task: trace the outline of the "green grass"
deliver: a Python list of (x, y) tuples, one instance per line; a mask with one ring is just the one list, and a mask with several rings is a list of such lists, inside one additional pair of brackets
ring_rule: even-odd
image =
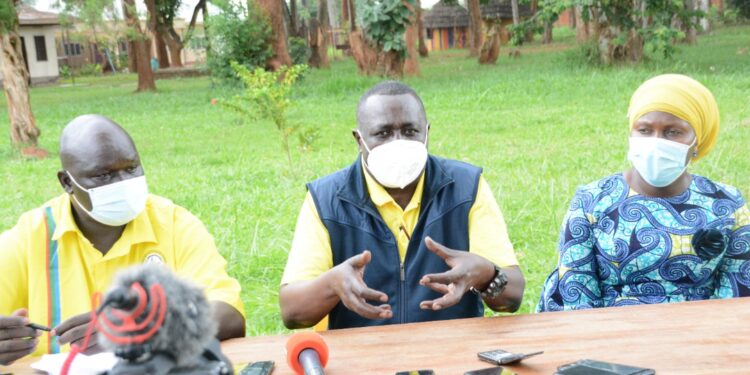
[[(692, 171), (739, 187), (745, 195), (750, 194), (750, 55), (740, 49), (750, 47), (750, 27), (724, 28), (700, 39), (696, 47), (681, 46), (673, 61), (657, 59), (638, 67), (592, 68), (583, 65), (574, 48), (566, 50), (575, 37), (565, 32), (561, 42), (545, 47), (535, 44), (522, 47), (522, 58), (508, 59), (505, 46), (497, 66), (480, 66), (463, 51), (438, 52), (421, 61), (422, 76), (405, 80), (422, 95), (431, 125), (430, 151), (435, 154), (481, 165), (503, 212), (528, 284), (521, 313), (531, 312), (537, 301), (543, 279), (555, 266), (557, 237), (562, 217), (576, 186), (625, 169), (628, 126), (625, 117), (629, 96), (642, 81), (656, 74), (668, 72), (688, 73), (712, 89), (722, 109), (722, 129), (718, 144), (712, 154), (697, 164)], [(355, 125), (355, 106), (360, 95), (379, 79), (358, 76), (353, 61), (336, 61), (330, 70), (311, 71), (295, 92), (295, 106), (288, 115), (292, 121), (321, 129), (315, 151), (294, 154), (295, 167), (290, 170), (272, 123), (242, 123), (236, 116), (210, 104), (211, 99), (232, 95), (232, 90), (212, 86), (207, 78), (158, 81), (159, 93), (134, 95), (135, 77), (131, 75), (96, 78), (77, 78), (77, 86), (37, 88), (32, 91), (33, 108), (42, 132), (41, 146), (55, 153), (61, 128), (76, 115), (93, 112), (107, 115), (126, 127), (136, 141), (146, 169), (151, 190), (188, 208), (205, 222), (230, 265), (229, 272), (241, 281), (250, 335), (283, 332), (278, 313), (277, 291), (300, 206), (305, 193), (304, 183), (348, 165), (358, 154), (350, 131)], [(60, 165), (55, 156), (43, 161), (23, 161), (12, 150), (7, 137), (0, 137), (0, 177), (2, 181), (0, 231), (12, 227), (20, 214), (63, 192), (54, 177)], [(3, 130), (9, 128), (3, 100), (0, 115)]]

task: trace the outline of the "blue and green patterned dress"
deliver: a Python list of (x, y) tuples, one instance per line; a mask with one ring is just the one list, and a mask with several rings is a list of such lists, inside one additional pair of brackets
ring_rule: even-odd
[[(682, 194), (669, 198), (657, 198), (640, 195), (630, 188), (622, 174), (616, 174), (579, 188), (566, 215), (560, 235), (558, 265), (545, 282), (536, 312), (592, 308), (638, 304), (648, 304), (746, 296), (750, 295), (750, 212), (739, 191), (733, 187), (714, 182), (704, 177), (694, 175), (689, 188)], [(709, 255), (696, 253), (691, 244), (693, 234), (700, 229), (719, 229), (725, 236), (727, 245), (723, 250)]]

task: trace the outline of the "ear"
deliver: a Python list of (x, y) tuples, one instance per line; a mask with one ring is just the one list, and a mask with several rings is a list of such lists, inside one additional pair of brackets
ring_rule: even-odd
[(354, 138), (357, 143), (359, 150), (361, 154), (365, 155), (367, 154), (367, 150), (364, 146), (364, 141), (361, 136), (357, 129), (352, 129), (352, 134)]
[(58, 170), (57, 177), (59, 182), (62, 187), (66, 193), (71, 194), (73, 194), (73, 189), (72, 182), (68, 174), (63, 170), (59, 171)]

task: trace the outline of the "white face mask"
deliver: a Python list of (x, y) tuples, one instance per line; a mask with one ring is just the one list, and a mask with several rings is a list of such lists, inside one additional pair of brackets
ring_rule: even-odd
[(628, 157), (633, 166), (647, 183), (655, 187), (664, 187), (669, 185), (675, 181), (687, 168), (686, 162), (688, 153), (693, 144), (688, 145), (655, 137), (630, 137)]
[(89, 212), (77, 199), (73, 194), (73, 198), (80, 208), (96, 221), (109, 226), (119, 226), (127, 224), (134, 219), (144, 210), (148, 194), (148, 189), (145, 176), (136, 177), (94, 188), (86, 189), (76, 182), (70, 173), (66, 172), (76, 186), (83, 191), (88, 193), (92, 208)]
[(385, 187), (402, 189), (417, 179), (424, 169), (428, 155), (426, 146), (427, 138), (425, 134), (425, 143), (418, 141), (400, 139), (383, 144), (370, 150), (367, 146), (358, 129), (357, 131), (360, 135), (360, 140), (369, 154), (365, 163), (369, 171), (378, 182)]

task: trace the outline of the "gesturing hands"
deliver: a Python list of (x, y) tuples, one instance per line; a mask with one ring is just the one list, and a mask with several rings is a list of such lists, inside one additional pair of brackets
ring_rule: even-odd
[(495, 272), (494, 265), (489, 261), (477, 255), (464, 251), (450, 249), (427, 237), (425, 241), (426, 248), (441, 257), (451, 269), (445, 272), (436, 274), (429, 274), (422, 277), (420, 284), (442, 294), (440, 298), (430, 301), (423, 301), (419, 304), (421, 309), (438, 310), (443, 309), (457, 304), (465, 293), (472, 287), (483, 290), (493, 277)]
[[(391, 306), (386, 303), (388, 299), (387, 295), (379, 291), (373, 290), (366, 285), (363, 278), (366, 266), (371, 260), (372, 254), (367, 250), (359, 254), (348, 259), (334, 268), (334, 276), (331, 285), (332, 288), (346, 308), (368, 319), (388, 319), (392, 317)], [(374, 301), (382, 303), (378, 306), (374, 306), (365, 301)]]
[(41, 332), (26, 326), (30, 322), (27, 317), (28, 313), (26, 309), (20, 309), (13, 312), (11, 316), (0, 316), (0, 365), (8, 365), (21, 358), (32, 353), (38, 344)]
[[(71, 344), (83, 345), (84, 338), (90, 321), (91, 315), (90, 311), (72, 317), (63, 322), (52, 330), (51, 333), (54, 336), (58, 336), (58, 341), (60, 345)], [(93, 354), (103, 351), (98, 345), (97, 332), (98, 331), (94, 330), (87, 347), (82, 349), (84, 354)]]

